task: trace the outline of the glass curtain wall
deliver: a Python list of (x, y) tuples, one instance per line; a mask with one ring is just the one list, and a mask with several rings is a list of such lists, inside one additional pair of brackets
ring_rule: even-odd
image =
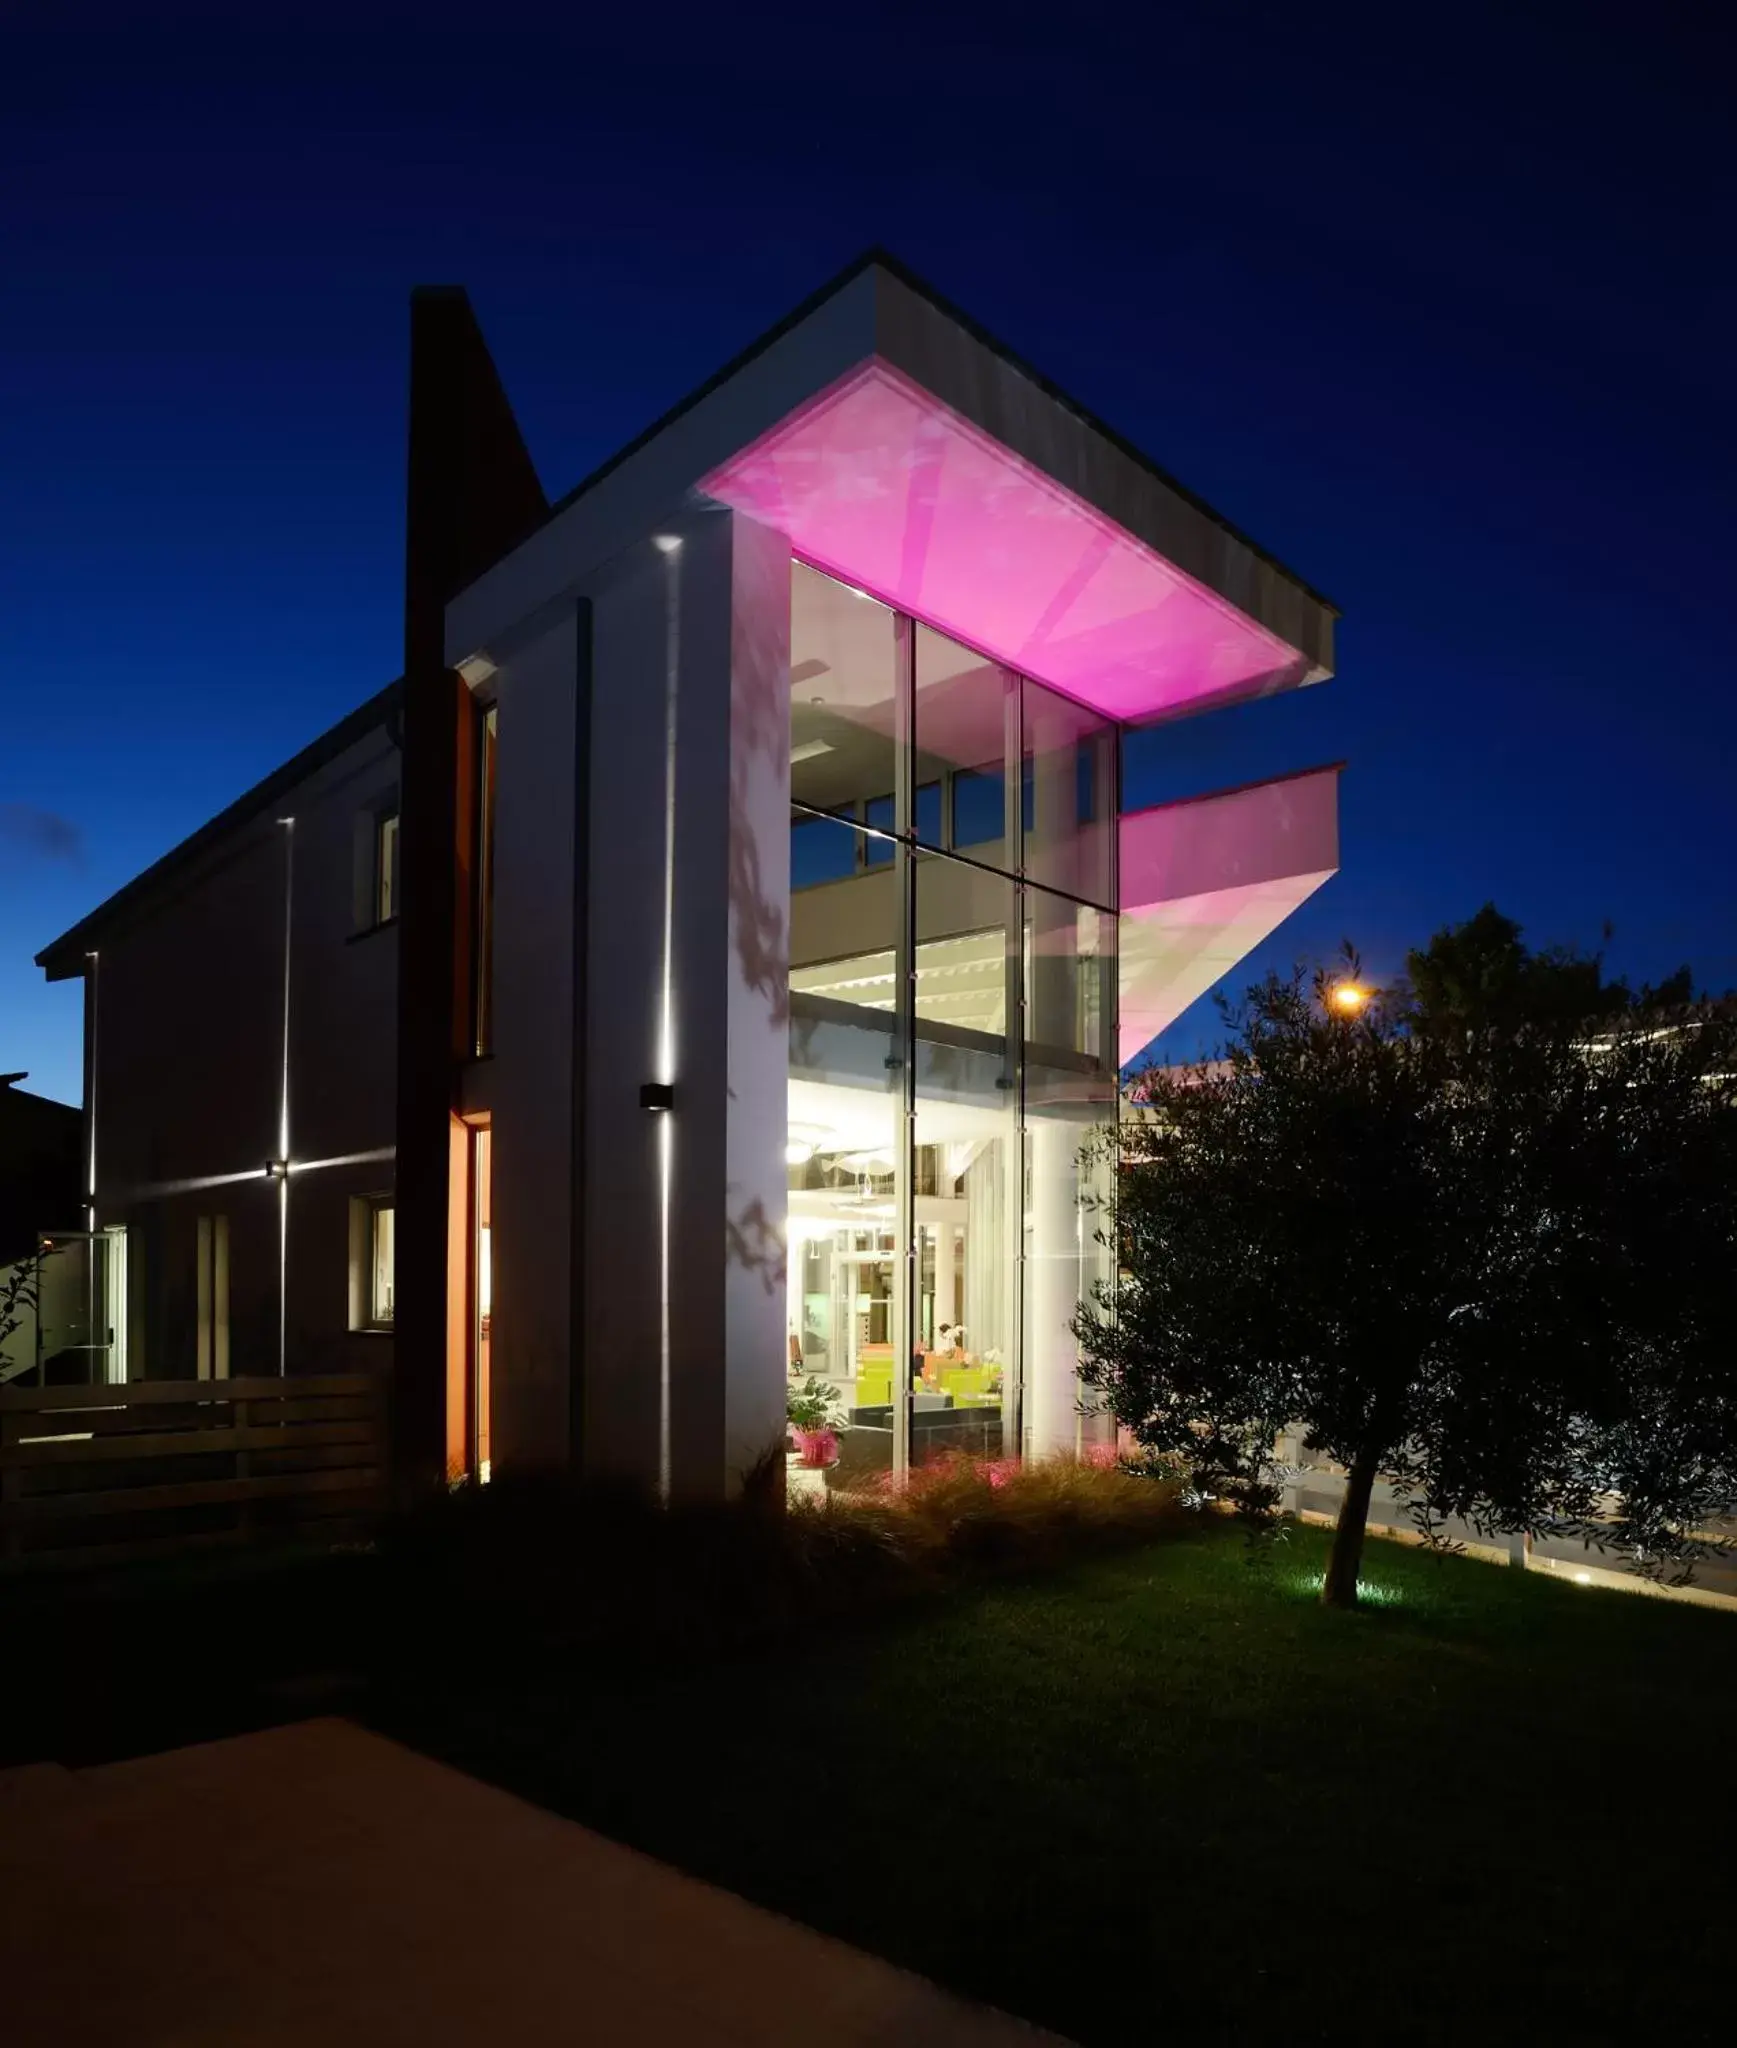
[(841, 1428), (831, 1484), (848, 1484), (954, 1452), (990, 1457), (1077, 1447), (1094, 1433), (1079, 1411), (1070, 1317), (1109, 1256), (1097, 1244), (1099, 1190), (1077, 1162), (1082, 1139), (1115, 1114), (1115, 727), (934, 630), (799, 562), (793, 569), (788, 1339), (791, 1379), (824, 1381)]

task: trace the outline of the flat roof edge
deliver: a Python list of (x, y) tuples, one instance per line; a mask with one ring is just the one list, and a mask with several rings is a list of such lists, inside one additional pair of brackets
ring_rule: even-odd
[[(869, 278), (874, 336), (867, 350), (918, 381), (968, 421), (993, 432), (970, 405), (960, 408), (959, 393), (937, 389), (895, 339), (914, 335), (913, 322), (899, 317), (899, 297), (942, 321), (1100, 446), (1099, 461), (1120, 460), (1244, 556), (1255, 574), (1277, 578), (1295, 602), (1314, 609), (1322, 624), (1317, 646), (1301, 648), (1326, 674), (1331, 670), (1331, 625), (1340, 615), (1339, 607), (1140, 449), (1009, 347), (885, 248), (874, 246), (864, 251), (549, 505), (547, 517), (512, 555), (517, 555), (571, 510), (862, 279)], [(1221, 588), (1221, 579), (1193, 564), (1177, 565), (1260, 621), (1265, 607), (1252, 590)], [(1079, 494), (1078, 485), (1051, 471), (1055, 481)], [(1086, 491), (1084, 502), (1098, 504), (1095, 493)], [(1098, 508), (1125, 525), (1111, 507)], [(1015, 454), (1031, 455), (1008, 442)]]
[(550, 504), (547, 520), (551, 521), (634, 456), (867, 271), (877, 266), (894, 268), (893, 259), (876, 247), (860, 254), (757, 337)]
[(1224, 787), (1170, 799), (1117, 813), (1120, 819), (1137, 818), (1239, 795), (1261, 788), (1302, 781), (1318, 775), (1343, 773), (1349, 765), (1345, 758), (1259, 777)]
[(1040, 392), (1044, 396), (1206, 519), (1336, 619), (1343, 615), (1339, 606), (1131, 441), (998, 338), (980, 322), (892, 254), (878, 249), (866, 252), (850, 272), (879, 267)]

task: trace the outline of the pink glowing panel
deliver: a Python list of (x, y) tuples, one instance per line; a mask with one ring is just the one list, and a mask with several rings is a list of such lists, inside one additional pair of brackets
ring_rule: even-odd
[(1126, 815), (1120, 820), (1119, 1057), (1124, 1066), (1281, 923), (1338, 868), (1337, 769), (1327, 768), (1194, 801)]
[(708, 493), (788, 534), (796, 552), (1119, 721), (1147, 720), (1300, 682), (1310, 667), (1302, 655), (878, 359), (784, 421), (705, 480)]

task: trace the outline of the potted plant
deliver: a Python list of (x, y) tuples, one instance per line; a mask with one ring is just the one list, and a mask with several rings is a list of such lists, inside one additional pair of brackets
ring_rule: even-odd
[(801, 1467), (819, 1471), (837, 1462), (839, 1452), (838, 1431), (844, 1423), (844, 1404), (838, 1391), (827, 1382), (812, 1375), (789, 1389), (787, 1400), (788, 1429)]

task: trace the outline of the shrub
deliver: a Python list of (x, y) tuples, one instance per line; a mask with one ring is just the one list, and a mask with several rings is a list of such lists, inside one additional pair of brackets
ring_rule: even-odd
[(1152, 1540), (1179, 1531), (1191, 1519), (1174, 1480), (1121, 1469), (1112, 1458), (980, 1461), (954, 1455), (918, 1468), (902, 1488), (876, 1484), (768, 1513), (763, 1498), (710, 1506), (661, 1507), (641, 1492), (548, 1479), (500, 1480), (485, 1488), (465, 1487), (394, 1524), (381, 1540), (394, 1620), (408, 1642), (449, 1643), (474, 1626), (500, 1655), (580, 1652), (665, 1662), (733, 1649), (955, 1584), (987, 1571), (1048, 1567), (1108, 1547)]

